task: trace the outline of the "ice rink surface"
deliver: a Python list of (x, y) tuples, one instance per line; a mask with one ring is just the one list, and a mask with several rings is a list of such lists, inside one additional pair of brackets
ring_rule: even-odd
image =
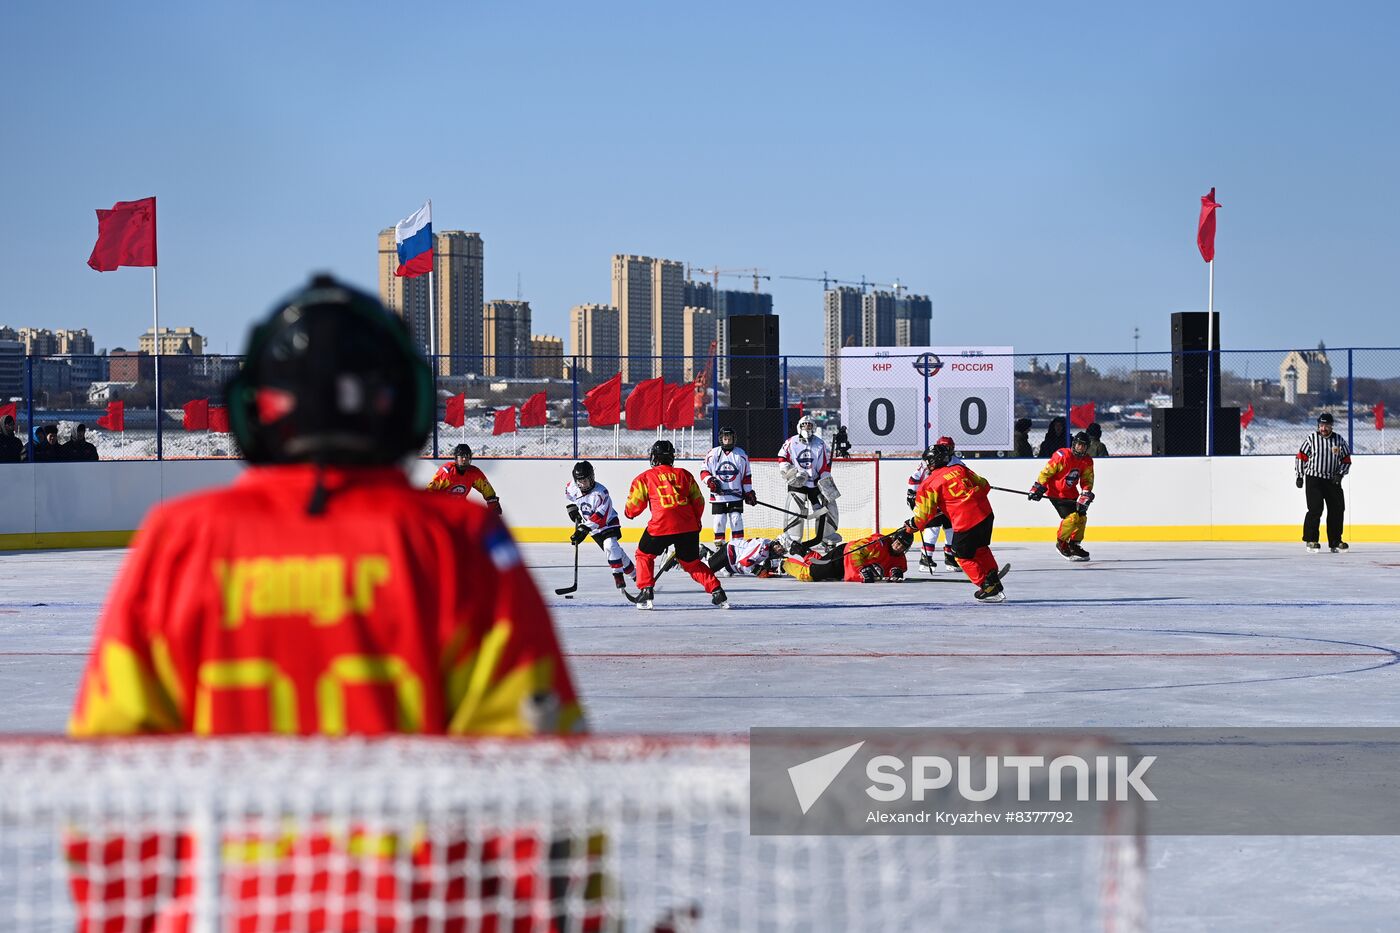
[[(661, 578), (655, 612), (639, 612), (618, 596), (597, 550), (586, 546), (575, 599), (552, 594), (572, 576), (572, 549), (565, 545), (525, 545), (525, 556), (548, 598), (594, 731), (743, 733), (753, 726), (975, 726), (1104, 728), (1114, 726), (1397, 726), (1400, 718), (1400, 545), (1357, 545), (1350, 553), (1307, 555), (1300, 544), (1095, 543), (1089, 564), (1066, 564), (1048, 544), (995, 545), (998, 561), (1011, 564), (1005, 604), (980, 605), (962, 575), (915, 576), (901, 585), (805, 584), (786, 579), (728, 579), (733, 611), (714, 610), (701, 590), (678, 569)], [(1152, 930), (1392, 930), (1400, 928), (1400, 839), (1381, 837), (1151, 837), (1147, 844)], [(0, 696), (0, 731), (61, 732), (100, 606), (123, 555), (122, 550), (17, 552), (0, 556)]]

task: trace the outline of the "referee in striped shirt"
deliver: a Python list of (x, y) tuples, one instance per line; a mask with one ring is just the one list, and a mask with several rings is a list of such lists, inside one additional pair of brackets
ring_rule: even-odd
[(1341, 480), (1350, 471), (1351, 457), (1346, 442), (1333, 432), (1333, 416), (1325, 411), (1318, 418), (1317, 430), (1304, 439), (1295, 461), (1296, 486), (1305, 490), (1307, 510), (1303, 524), (1302, 538), (1309, 553), (1320, 553), (1319, 525), (1324, 505), (1327, 511), (1327, 533), (1330, 552), (1337, 553), (1349, 547), (1342, 539), (1345, 503)]

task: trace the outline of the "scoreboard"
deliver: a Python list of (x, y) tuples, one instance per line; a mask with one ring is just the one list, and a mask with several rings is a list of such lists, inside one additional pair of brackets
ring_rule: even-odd
[(1009, 450), (1012, 446), (1014, 418), (1014, 350), (1010, 347), (905, 347), (893, 348), (847, 347), (840, 350), (841, 415), (853, 448), (897, 450), (922, 450), (925, 443), (945, 434), (953, 438), (958, 450)]

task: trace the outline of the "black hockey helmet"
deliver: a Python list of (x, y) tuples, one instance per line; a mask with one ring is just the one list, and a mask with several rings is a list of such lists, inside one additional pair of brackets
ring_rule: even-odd
[(891, 543), (900, 543), (902, 550), (907, 551), (912, 544), (913, 540), (913, 534), (908, 528), (903, 526), (890, 534)]
[(420, 449), (430, 430), (434, 408), (431, 372), (403, 323), (372, 296), (337, 281), (329, 275), (319, 274), (305, 287), (276, 306), (266, 320), (252, 328), (244, 353), (243, 367), (226, 386), (231, 429), (247, 459), (253, 463), (314, 462), (328, 464), (386, 465)]
[(656, 441), (650, 449), (650, 461), (652, 465), (673, 465), (675, 457), (675, 448), (671, 441), (663, 439)]
[(1071, 452), (1081, 456), (1087, 453), (1091, 445), (1091, 437), (1086, 431), (1079, 431), (1073, 437), (1070, 444)]
[(584, 460), (576, 463), (573, 467), (571, 472), (572, 478), (582, 491), (586, 492), (590, 490), (596, 482), (594, 468), (590, 461)]
[(737, 441), (737, 436), (731, 427), (725, 426), (719, 430), (718, 435), (721, 448), (727, 452), (732, 451), (736, 445)]
[(953, 453), (952, 448), (945, 444), (938, 443), (931, 446), (924, 452), (923, 458), (930, 468), (937, 469), (944, 467), (950, 462)]

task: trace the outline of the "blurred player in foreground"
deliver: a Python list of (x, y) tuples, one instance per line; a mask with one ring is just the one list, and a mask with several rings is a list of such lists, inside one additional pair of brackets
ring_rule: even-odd
[(636, 603), (637, 609), (652, 609), (654, 603), (655, 559), (671, 546), (680, 566), (711, 595), (713, 605), (728, 609), (727, 596), (717, 578), (701, 560), (699, 538), (705, 500), (694, 477), (688, 470), (674, 466), (675, 450), (670, 440), (658, 440), (652, 446), (650, 453), (651, 468), (634, 478), (624, 509), (625, 516), (633, 520), (649, 509), (651, 514), (635, 554), (639, 595)]
[(1002, 602), (1005, 598), (1000, 579), (1006, 568), (999, 569), (990, 547), (995, 516), (988, 499), (989, 482), (962, 464), (951, 465), (952, 450), (944, 444), (936, 444), (925, 453), (930, 471), (917, 490), (913, 516), (905, 525), (913, 532), (923, 531), (939, 513), (947, 515), (955, 532), (954, 549), (960, 565), (971, 581), (979, 587), (974, 598), (986, 602)]
[(495, 490), (482, 471), (472, 463), (472, 450), (468, 444), (462, 443), (453, 448), (454, 462), (445, 465), (437, 471), (426, 487), (430, 490), (443, 492), (453, 495), (465, 497), (475, 488), (491, 509), (499, 516), (502, 512)]
[(1061, 520), (1056, 535), (1057, 550), (1067, 561), (1088, 561), (1091, 555), (1081, 545), (1087, 525), (1087, 511), (1095, 496), (1092, 490), (1094, 483), (1093, 459), (1088, 453), (1092, 440), (1088, 434), (1082, 431), (1075, 434), (1069, 446), (1056, 450), (1031, 487), (1027, 498), (1036, 502), (1047, 495)]
[[(254, 328), (244, 354), (245, 365), (227, 388), (231, 426), (250, 466), (231, 486), (170, 501), (152, 510), (139, 529), (102, 614), (68, 727), (76, 738), (171, 733), (329, 735), (402, 733), (509, 736), (582, 732), (582, 711), (547, 610), (505, 527), (492, 512), (460, 496), (445, 497), (411, 487), (398, 461), (421, 450), (434, 413), (431, 372), (401, 323), (373, 297), (319, 275)], [(461, 917), (473, 895), (483, 916), (550, 916), (557, 906), (551, 860), (581, 858), (588, 842), (544, 839), (528, 828), (502, 827), (462, 848), (473, 855), (450, 860), (443, 838), (383, 840), (352, 858), (346, 852), (357, 830), (285, 827), (273, 838), (225, 837), (218, 851), (221, 892), (196, 891), (192, 852), (207, 842), (190, 836), (128, 838), (78, 829), (68, 837), (67, 854), (82, 933), (187, 929), (196, 900), (222, 897), (223, 929), (407, 929), (404, 919), (439, 909)], [(449, 894), (443, 865), (472, 874)], [(139, 860), (134, 853), (153, 841), (170, 858)], [(313, 897), (313, 887), (345, 896)], [(305, 893), (297, 898), (273, 896), (287, 889)], [(600, 930), (597, 915), (583, 925)]]

